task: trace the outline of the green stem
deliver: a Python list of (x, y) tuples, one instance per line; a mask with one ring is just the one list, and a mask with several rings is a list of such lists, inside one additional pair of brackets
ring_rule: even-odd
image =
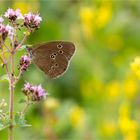
[(29, 99), (26, 103), (26, 105), (23, 110), (22, 113), (22, 114), (26, 114), (25, 113), (27, 109), (31, 103), (30, 104)]

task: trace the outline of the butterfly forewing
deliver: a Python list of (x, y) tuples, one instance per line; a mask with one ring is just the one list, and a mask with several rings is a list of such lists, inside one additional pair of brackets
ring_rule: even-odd
[(37, 66), (43, 71), (51, 78), (55, 78), (63, 74), (66, 70), (68, 66), (70, 58), (71, 58), (75, 51), (75, 47), (73, 43), (70, 42), (56, 41), (55, 42), (51, 42), (37, 46), (38, 47), (33, 48), (32, 52), (33, 58), (34, 61)]

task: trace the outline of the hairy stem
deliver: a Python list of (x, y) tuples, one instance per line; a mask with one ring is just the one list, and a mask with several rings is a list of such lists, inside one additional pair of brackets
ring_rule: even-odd
[[(14, 47), (14, 43), (13, 43), (12, 47), (13, 45), (13, 48), (11, 52), (11, 68), (10, 83), (10, 88), (9, 86), (10, 92), (9, 107), (9, 115), (11, 122), (11, 124), (9, 128), (9, 138), (7, 139), (11, 140), (14, 140), (13, 133), (13, 128), (14, 126), (13, 121), (13, 117), (14, 103), (14, 91), (15, 85), (18, 81), (21, 75), (20, 73), (17, 80), (15, 80), (14, 67), (14, 56), (15, 52), (19, 49), (27, 38), (28, 34), (25, 34), (24, 38), (23, 39), (19, 45), (18, 45), (16, 49)], [(14, 42), (14, 40), (13, 38), (13, 42)]]
[(9, 140), (13, 140), (14, 139), (13, 136), (13, 117), (14, 103), (13, 105), (14, 101), (14, 53), (11, 53), (11, 71), (10, 86), (10, 92), (9, 107), (9, 115), (11, 122), (11, 124), (9, 128)]

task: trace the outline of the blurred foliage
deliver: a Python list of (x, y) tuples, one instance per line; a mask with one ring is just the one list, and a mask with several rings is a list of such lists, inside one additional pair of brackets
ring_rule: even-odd
[[(23, 13), (30, 11), (39, 12), (43, 19), (40, 29), (30, 36), (27, 42), (29, 44), (36, 44), (53, 40), (66, 40), (74, 42), (77, 50), (68, 70), (61, 78), (52, 80), (48, 79), (33, 63), (29, 69), (22, 77), (16, 88), (15, 97), (15, 110), (19, 110), (23, 105), (18, 103), (23, 96), (21, 90), (25, 81), (28, 81), (34, 84), (41, 84), (48, 91), (49, 96), (44, 103), (39, 103), (29, 109), (26, 116), (27, 120), (32, 124), (32, 128), (22, 129), (15, 128), (15, 139), (26, 140), (24, 139), (37, 140), (45, 140), (80, 139), (78, 140), (87, 139), (108, 139), (112, 140), (116, 139), (135, 140), (140, 139), (140, 109), (139, 111), (140, 103), (140, 85), (139, 81), (140, 61), (139, 57), (140, 41), (140, 2), (135, 0), (124, 0), (120, 1), (110, 0), (101, 1), (87, 0), (45, 0), (38, 1), (40, 0), (14, 0), (8, 1), (1, 0), (0, 3), (1, 7), (0, 12), (4, 12), (9, 7), (16, 9), (16, 8), (20, 8)], [(5, 82), (0, 82), (0, 99), (4, 98), (8, 101), (8, 84)], [(0, 132), (0, 139), (3, 140), (7, 139), (7, 130)], [(16, 62), (18, 65), (19, 58), (26, 52), (22, 50), (16, 55)], [(0, 68), (0, 77), (4, 72), (3, 68)], [(132, 60), (136, 57), (136, 60)]]

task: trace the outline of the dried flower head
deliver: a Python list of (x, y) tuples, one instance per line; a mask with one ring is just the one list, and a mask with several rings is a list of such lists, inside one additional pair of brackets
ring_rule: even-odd
[(13, 9), (9, 8), (5, 13), (4, 16), (11, 20), (11, 21), (15, 21), (17, 19), (23, 19), (23, 17), (20, 11), (20, 9), (16, 9), (15, 12)]
[(22, 72), (27, 70), (27, 69), (31, 63), (31, 58), (27, 55), (25, 55), (21, 57), (20, 62), (20, 69)]
[(33, 84), (27, 83), (25, 85), (24, 83), (23, 93), (27, 96), (30, 101), (39, 101), (46, 98), (47, 93), (45, 91), (42, 87), (41, 85), (35, 86), (31, 85)]
[(32, 14), (30, 11), (29, 13), (24, 15), (24, 25), (28, 28), (35, 29), (39, 27), (40, 23), (42, 20), (42, 18), (38, 15), (40, 14)]

